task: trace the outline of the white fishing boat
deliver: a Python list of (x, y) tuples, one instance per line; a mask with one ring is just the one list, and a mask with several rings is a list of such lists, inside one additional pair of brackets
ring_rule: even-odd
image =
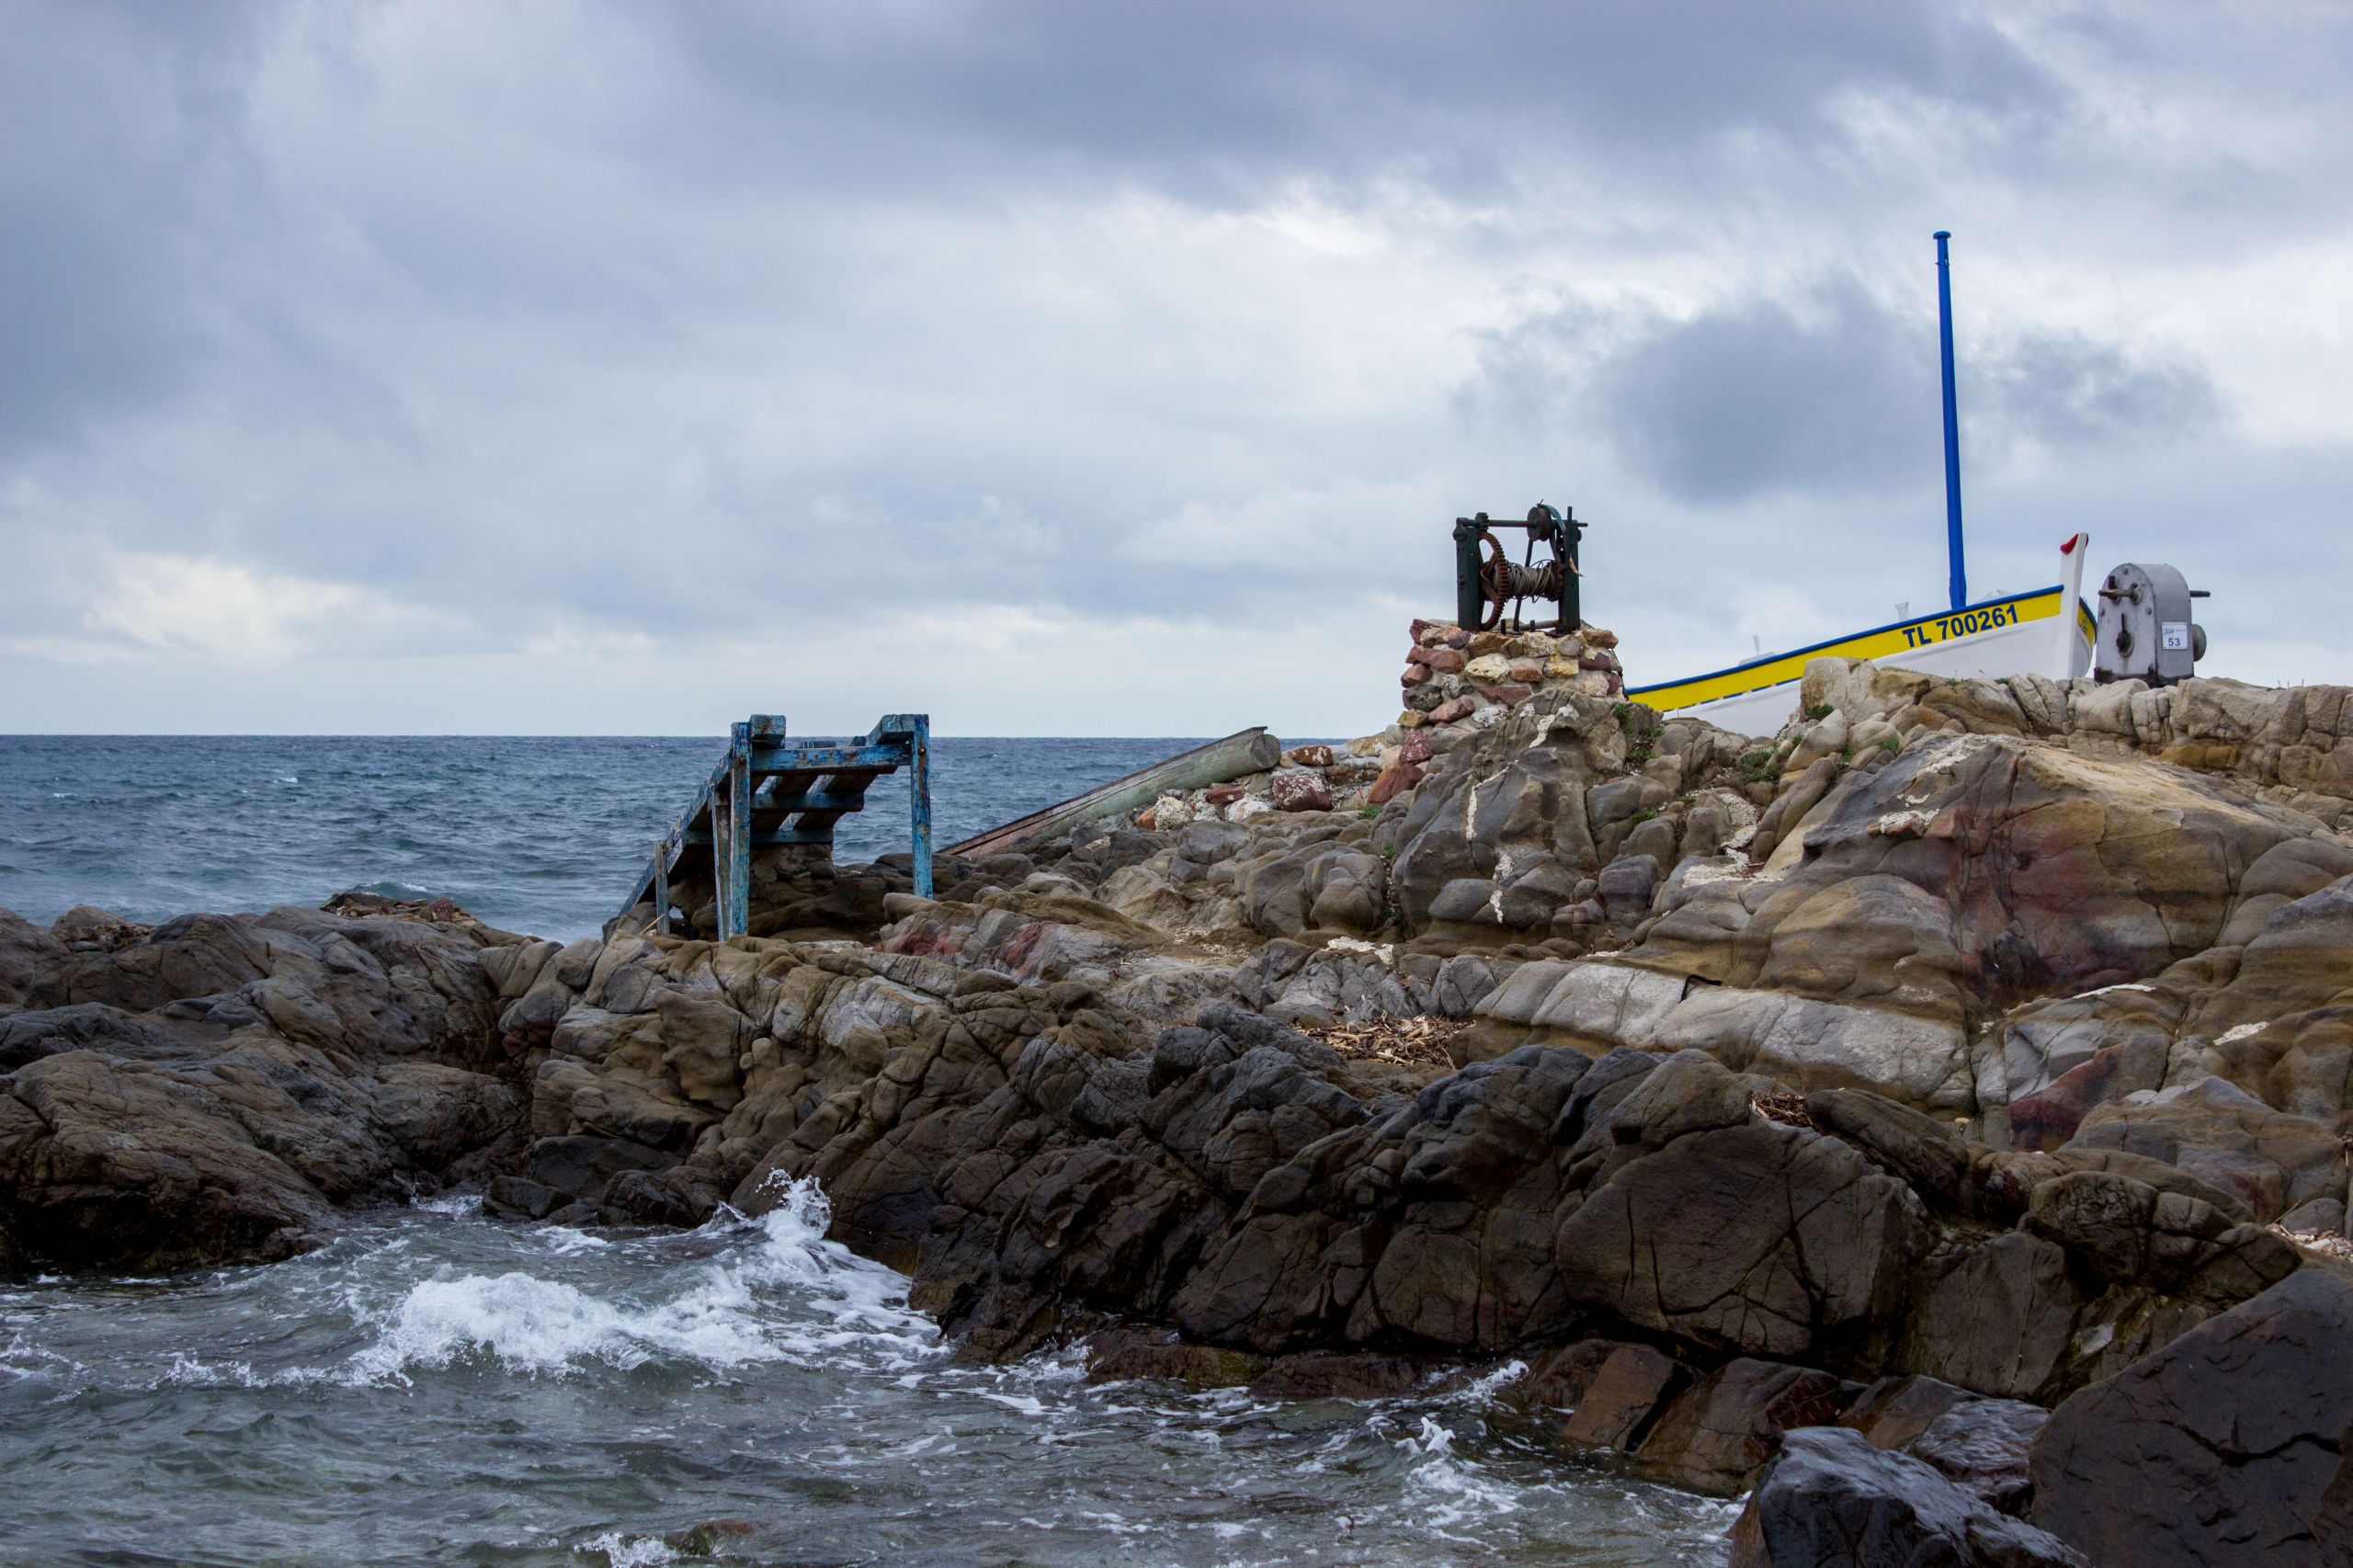
[[(1974, 602), (1968, 597), (1964, 567), (1948, 232), (1937, 233), (1950, 608), (1755, 658), (1703, 675), (1629, 687), (1628, 695), (1665, 713), (1697, 717), (1736, 733), (1768, 736), (1793, 715), (1805, 664), (1824, 655), (1865, 659), (1948, 676), (2002, 676), (2032, 673), (2064, 680), (2093, 671), (2105, 627), (2080, 598), (2088, 535), (2077, 532), (2061, 546), (2062, 581), (2054, 585)], [(2191, 634), (2184, 598), (2169, 591), (2181, 581), (2172, 568), (2124, 566), (2103, 584), (2102, 597), (2118, 605), (2120, 627), (2127, 615), (2155, 611), (2158, 597), (2165, 598), (2165, 622), (2134, 659), (2098, 660), (2103, 674), (2135, 669), (2161, 646), (2170, 654), (2188, 654)], [(2175, 679), (2189, 672), (2188, 656), (2166, 660)], [(2123, 654), (2131, 654), (2131, 632), (2125, 631)]]
[(2092, 670), (2097, 621), (2079, 596), (2088, 534), (2077, 533), (2062, 545), (2063, 581), (2058, 585), (1883, 625), (1691, 677), (1629, 687), (1626, 695), (1663, 713), (1698, 718), (1737, 733), (1770, 735), (1796, 711), (1800, 681), (1809, 660), (1828, 656), (1858, 658), (1952, 677), (1999, 676), (2030, 673), (2064, 680)]

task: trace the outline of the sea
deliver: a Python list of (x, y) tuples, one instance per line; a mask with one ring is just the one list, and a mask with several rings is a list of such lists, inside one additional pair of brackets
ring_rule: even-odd
[[(0, 1564), (489, 1564), (1016, 1565), (1722, 1564), (1735, 1506), (1648, 1485), (1610, 1458), (1565, 1456), (1502, 1392), (1517, 1369), (1504, 1362), (1410, 1396), (1368, 1401), (1275, 1399), (1152, 1382), (1092, 1383), (1068, 1351), (995, 1367), (964, 1358), (906, 1304), (906, 1279), (828, 1241), (824, 1196), (806, 1183), (757, 1220), (724, 1212), (699, 1230), (584, 1232), (487, 1220), (471, 1191), (350, 1215), (325, 1246), (287, 1263), (153, 1278), (42, 1278), (0, 1285)], [(708, 739), (0, 738), (0, 905), (44, 922), (82, 903), (139, 919), (317, 903), (346, 888), (454, 900), (496, 926), (565, 938), (597, 930), (717, 750)], [(1172, 739), (949, 739), (936, 742), (933, 798), (943, 846), (1195, 744)], [(904, 799), (887, 779), (841, 833), (846, 858), (904, 846)]]

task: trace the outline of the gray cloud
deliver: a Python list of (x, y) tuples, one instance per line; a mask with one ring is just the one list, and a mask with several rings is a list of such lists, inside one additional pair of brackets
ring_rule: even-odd
[[(1604, 432), (1631, 469), (1678, 499), (1705, 505), (1805, 491), (1829, 494), (1901, 492), (1941, 472), (1941, 404), (1935, 314), (1892, 310), (1843, 273), (1791, 296), (1747, 300), (1675, 321), (1640, 312), (1617, 320), (1583, 303), (1544, 312), (1486, 341), (1478, 374), (1458, 393), (1458, 406), (1472, 417), (1580, 418)], [(2022, 332), (1968, 348), (1957, 372), (1969, 458), (1997, 460), (2021, 447), (2144, 446), (2200, 432), (2222, 415), (2222, 398), (2204, 366), (2175, 351), (2129, 348), (2076, 332)]]
[[(1759, 527), (1857, 539), (1937, 483), (1935, 347), (1922, 235), (1950, 221), (1985, 262), (2051, 282), (2001, 302), (1974, 292), (1962, 386), (1973, 486), (2027, 507), (2043, 451), (2113, 477), (2170, 443), (2229, 475), (2266, 462), (2234, 422), (2310, 447), (2343, 438), (2289, 335), (2233, 312), (2253, 286), (2325, 316), (2311, 260), (2353, 228), (2337, 165), (2347, 117), (2310, 85), (2342, 38), (2321, 17), (2222, 28), (2195, 12), (1848, 3), (1527, 6), (932, 4), (109, 4), (0, 0), (0, 724), (22, 724), (77, 669), (67, 717), (201, 687), (203, 665), (251, 646), (358, 661), (331, 679), (377, 694), (398, 689), (397, 660), (446, 656), (554, 729), (620, 724), (574, 649), (609, 649), (665, 691), (706, 682), (722, 650), (777, 634), (858, 671), (860, 626), (924, 624), (909, 679), (945, 679), (1023, 648), (1033, 670), (1101, 660), (1126, 627), (1160, 652), (1137, 710), (1210, 697), (1178, 651), (1215, 650), (1228, 674), (1299, 628), (1380, 628), (1445, 596), (1445, 519), (1549, 494), (1676, 543), (1675, 594), (1774, 593)], [(1632, 555), (1610, 564), (1632, 642), (1687, 624)], [(256, 725), (331, 680), (297, 664), (252, 687)], [(2155, 293), (2175, 301), (2161, 349), (2121, 324)], [(1859, 564), (1815, 598), (1913, 590)], [(1383, 695), (1385, 652), (1329, 685)], [(1017, 710), (982, 687), (965, 728)], [(453, 675), (449, 701), (494, 710)]]
[(209, 222), (251, 205), (247, 171), (230, 127), (239, 113), (263, 8), (25, 4), (0, 16), (10, 43), (0, 58), (0, 451), (80, 438), (89, 426), (188, 388), (212, 342), (222, 285), (221, 243), (231, 235)]
[(2183, 358), (2135, 354), (2077, 333), (2029, 335), (2009, 345), (1984, 371), (1995, 416), (2013, 439), (2062, 448), (2109, 442), (2140, 447), (2199, 433), (2222, 415), (2222, 399), (2204, 366)]
[(1632, 467), (1677, 496), (1708, 503), (1795, 488), (1870, 489), (1899, 483), (1938, 449), (1936, 384), (1923, 378), (1924, 364), (1933, 373), (1934, 335), (1928, 337), (1930, 358), (1921, 358), (1917, 324), (1898, 324), (1851, 280), (1840, 280), (1819, 289), (1802, 313), (1772, 301), (1753, 302), (1665, 326), (1600, 368), (1590, 393), (1595, 413)]
[(1020, 0), (982, 7), (866, 7), (723, 0), (656, 8), (652, 24), (676, 39), (699, 81), (720, 86), (733, 109), (693, 143), (697, 158), (733, 173), (936, 185), (1020, 178), (1143, 180), (1200, 199), (1235, 199), (1267, 177), (1353, 178), (1410, 171), (1461, 189), (1508, 189), (1529, 153), (1569, 142), (1640, 161), (1683, 159), (1695, 142), (1744, 130), (1813, 143), (1838, 138), (1825, 109), (1838, 95), (1865, 90), (1915, 95), (1974, 115), (2035, 121), (2063, 106), (2064, 90), (1995, 27), (1937, 8), (1816, 0), (1666, 12), (1634, 0), (1550, 7), (1483, 0), (1439, 7), (1324, 0), (1275, 6), (1224, 0), (1175, 6), (1101, 6), (1080, 0)]

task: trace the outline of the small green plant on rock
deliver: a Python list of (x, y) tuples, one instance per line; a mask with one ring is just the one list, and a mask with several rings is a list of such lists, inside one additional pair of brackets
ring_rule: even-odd
[(1834, 710), (1832, 705), (1827, 703), (1819, 703), (1804, 709), (1802, 717), (1809, 722), (1815, 722), (1828, 717)]

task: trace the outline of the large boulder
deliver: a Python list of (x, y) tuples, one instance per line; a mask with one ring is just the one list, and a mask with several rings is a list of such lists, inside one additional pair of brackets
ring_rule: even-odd
[(509, 949), (525, 946), (471, 922), (285, 909), (262, 915), (188, 915), (150, 929), (75, 910), (43, 941), (12, 917), (0, 922), (14, 991), (29, 1006), (0, 1018), (0, 1223), (23, 1253), (56, 1267), (142, 1272), (282, 1257), (320, 1239), (335, 1207), (391, 1199), (443, 1185), (518, 1131), (529, 1103), (498, 1044), (499, 971), (512, 973)]
[(1604, 1307), (1624, 1322), (1741, 1353), (1792, 1358), (1818, 1351), (1827, 1341), (1858, 1339), (1895, 1318), (1914, 1265), (1928, 1249), (1931, 1234), (1927, 1210), (1914, 1193), (1842, 1142), (1790, 1127), (1749, 1120), (1689, 1134), (1625, 1165), (1585, 1199), (1560, 1228), (1552, 1254), (1570, 1297)]
[(2180, 1568), (2319, 1568), (2353, 1562), (2353, 1488), (2345, 1474), (2347, 1437), (2353, 1435), (2353, 1282), (2329, 1268), (2307, 1267), (2060, 1404), (2032, 1449), (2033, 1521), (2103, 1565)]
[(1915, 1457), (1875, 1448), (1859, 1434), (1838, 1426), (1792, 1430), (1747, 1502), (1732, 1532), (1731, 1568), (2089, 1568), (2088, 1560), (2058, 1539), (1999, 1513)]
[(1705, 1375), (1667, 1410), (1640, 1446), (1636, 1458), (1643, 1473), (1686, 1489), (1729, 1497), (1747, 1489), (1776, 1452), (1786, 1431), (1834, 1422), (1859, 1391), (1827, 1372), (1743, 1358)]

